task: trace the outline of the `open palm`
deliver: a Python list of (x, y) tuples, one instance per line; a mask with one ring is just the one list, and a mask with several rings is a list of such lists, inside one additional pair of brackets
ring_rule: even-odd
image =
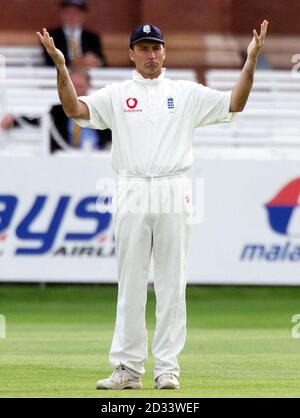
[(256, 59), (260, 52), (263, 46), (267, 33), (268, 26), (269, 22), (265, 19), (261, 25), (261, 31), (259, 36), (254, 28), (253, 33), (253, 38), (251, 42), (248, 47), (247, 51), (248, 57)]
[(58, 49), (55, 46), (53, 38), (49, 35), (48, 31), (44, 27), (43, 32), (44, 33), (37, 32), (38, 38), (39, 36), (40, 41), (45, 48), (47, 52), (52, 59), (54, 61), (55, 65), (65, 65), (65, 59), (63, 53)]

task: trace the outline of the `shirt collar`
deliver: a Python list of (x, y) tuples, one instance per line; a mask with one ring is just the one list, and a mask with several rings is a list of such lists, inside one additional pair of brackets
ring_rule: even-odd
[(69, 27), (65, 26), (64, 28), (63, 26), (63, 30), (66, 36), (69, 36), (74, 35), (76, 37), (80, 37), (82, 32), (82, 29), (79, 27), (73, 30), (72, 31)]
[(162, 68), (159, 76), (153, 79), (148, 79), (143, 77), (138, 71), (134, 70), (133, 73), (133, 81), (134, 81), (145, 84), (154, 85), (152, 84), (157, 84), (164, 80), (166, 71), (166, 68)]

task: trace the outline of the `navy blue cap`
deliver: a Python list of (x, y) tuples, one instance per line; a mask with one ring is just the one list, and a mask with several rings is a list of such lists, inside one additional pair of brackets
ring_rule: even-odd
[(165, 43), (164, 36), (160, 29), (157, 27), (151, 24), (145, 24), (139, 26), (135, 28), (131, 35), (130, 40), (130, 46), (131, 46), (143, 40), (150, 40), (159, 42), (163, 44)]
[(85, 0), (61, 0), (60, 3), (60, 7), (63, 8), (70, 6), (77, 7), (80, 9), (84, 11), (86, 11), (88, 10), (88, 6)]

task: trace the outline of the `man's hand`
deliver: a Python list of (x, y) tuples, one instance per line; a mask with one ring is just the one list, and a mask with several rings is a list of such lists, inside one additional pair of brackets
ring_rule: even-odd
[(38, 38), (39, 36), (40, 41), (53, 61), (56, 67), (63, 66), (65, 65), (65, 60), (64, 56), (60, 50), (56, 48), (54, 42), (53, 38), (49, 35), (48, 31), (44, 28), (43, 29), (43, 35), (39, 32), (37, 32)]
[(269, 22), (264, 20), (261, 26), (261, 32), (259, 37), (255, 29), (253, 32), (254, 37), (247, 50), (248, 56), (245, 64), (243, 68), (240, 76), (237, 82), (232, 91), (231, 97), (230, 108), (230, 112), (240, 112), (244, 109), (248, 99), (251, 90), (253, 85), (254, 75), (255, 70), (258, 56), (263, 46), (266, 35)]
[(253, 38), (247, 49), (248, 58), (255, 60), (256, 60), (263, 46), (266, 37), (268, 25), (270, 23), (266, 20), (265, 19), (261, 25), (261, 31), (259, 36), (254, 28), (253, 33)]
[(47, 52), (54, 62), (56, 67), (57, 75), (57, 88), (60, 99), (65, 113), (68, 117), (73, 118), (77, 117), (78, 118), (88, 119), (90, 118), (88, 106), (84, 103), (78, 100), (77, 96), (76, 91), (73, 84), (65, 64), (65, 60), (64, 56), (60, 50), (56, 48), (53, 39), (49, 34), (45, 28), (43, 30), (43, 34), (36, 32), (42, 44), (45, 48)]

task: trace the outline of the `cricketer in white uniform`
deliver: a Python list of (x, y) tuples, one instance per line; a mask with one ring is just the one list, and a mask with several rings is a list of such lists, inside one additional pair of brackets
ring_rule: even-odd
[[(130, 56), (136, 66), (132, 80), (109, 85), (89, 96), (79, 98), (81, 109), (74, 112), (75, 99), (72, 95), (65, 70), (62, 65), (57, 64), (59, 93), (66, 113), (70, 116), (77, 117), (78, 124), (83, 127), (112, 130), (112, 166), (119, 175), (119, 181), (115, 201), (114, 223), (119, 280), (116, 325), (110, 352), (110, 362), (115, 369), (111, 376), (96, 383), (98, 389), (116, 389), (133, 388), (138, 389), (142, 387), (141, 377), (145, 372), (144, 366), (147, 356), (147, 332), (145, 320), (148, 275), (152, 253), (154, 261), (154, 287), (156, 299), (156, 324), (152, 348), (155, 359), (154, 379), (156, 388), (179, 389), (179, 372), (178, 356), (184, 346), (186, 335), (186, 303), (185, 298), (187, 263), (187, 255), (191, 229), (191, 185), (185, 174), (192, 164), (192, 145), (195, 128), (210, 124), (230, 122), (234, 113), (243, 110), (252, 85), (255, 62), (249, 61), (246, 65), (236, 86), (232, 92), (220, 92), (191, 81), (174, 81), (167, 78), (163, 64), (165, 58), (164, 37), (160, 29), (150, 24), (135, 28), (130, 40)], [(262, 38), (253, 41), (256, 54), (251, 54), (256, 58), (262, 45), (255, 45)], [(144, 202), (143, 210), (137, 210), (137, 202)], [(181, 203), (180, 210), (172, 210)], [(47, 32), (39, 37), (47, 38)], [(49, 46), (48, 53), (54, 55)], [(53, 59), (59, 61), (57, 54)], [(151, 210), (154, 205), (157, 210)]]

